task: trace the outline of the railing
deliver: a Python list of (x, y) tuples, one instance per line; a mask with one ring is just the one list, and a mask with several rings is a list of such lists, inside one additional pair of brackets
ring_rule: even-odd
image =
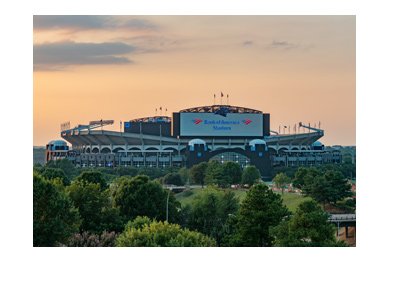
[(333, 222), (355, 222), (356, 220), (356, 214), (333, 214), (329, 216), (328, 221)]

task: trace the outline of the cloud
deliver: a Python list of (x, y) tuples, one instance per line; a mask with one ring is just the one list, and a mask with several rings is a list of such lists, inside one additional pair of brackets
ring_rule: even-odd
[(289, 50), (294, 49), (299, 47), (301, 45), (293, 43), (286, 41), (279, 41), (273, 40), (272, 43), (267, 46), (268, 49), (272, 49)]
[(245, 46), (249, 46), (253, 45), (253, 41), (248, 40), (241, 43), (243, 44), (241, 45)]
[(33, 17), (33, 26), (34, 30), (56, 30), (60, 29), (73, 30), (81, 30), (106, 29), (127, 28), (145, 30), (158, 28), (155, 24), (143, 19), (133, 18), (129, 16), (119, 16), (117, 17), (111, 16), (81, 15), (37, 15)]
[(48, 43), (38, 44), (33, 46), (33, 62), (34, 70), (59, 70), (74, 65), (112, 65), (133, 63), (128, 57), (125, 56), (125, 55), (136, 51), (136, 47), (120, 42), (92, 43), (60, 42), (55, 43)]

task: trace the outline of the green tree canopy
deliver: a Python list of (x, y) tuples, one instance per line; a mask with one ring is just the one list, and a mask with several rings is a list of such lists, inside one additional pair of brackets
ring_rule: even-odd
[(170, 184), (178, 186), (183, 186), (184, 184), (184, 183), (179, 173), (175, 172), (173, 173), (169, 173), (163, 177), (163, 183), (166, 184), (170, 185)]
[(240, 206), (237, 224), (238, 237), (237, 242), (241, 246), (272, 246), (273, 238), (270, 234), (270, 228), (279, 224), (285, 216), (289, 214), (288, 209), (283, 205), (281, 196), (272, 192), (266, 184), (259, 184), (253, 186), (247, 193), (245, 198)]
[(296, 174), (294, 182), (294, 186), (301, 188), (302, 192), (306, 195), (311, 197), (318, 202), (324, 205), (328, 203), (334, 204), (338, 201), (351, 196), (351, 186), (341, 172), (336, 170), (328, 170), (324, 172), (320, 172), (314, 168), (300, 168)]
[(115, 232), (107, 232), (105, 231), (100, 234), (95, 234), (87, 232), (79, 233), (74, 234), (68, 241), (66, 245), (62, 245), (64, 246), (73, 247), (114, 247), (117, 235)]
[(119, 176), (136, 176), (138, 173), (138, 169), (133, 167), (128, 167), (130, 166), (124, 167), (119, 166), (115, 168), (115, 174)]
[(98, 184), (99, 184), (100, 188), (102, 191), (106, 189), (107, 187), (107, 183), (102, 173), (101, 172), (92, 170), (87, 170), (89, 171), (83, 171), (76, 179), (77, 181), (81, 181), (89, 183)]
[(80, 220), (78, 210), (74, 207), (72, 202), (64, 191), (61, 182), (57, 183), (57, 180), (50, 181), (35, 172), (33, 175), (33, 246), (54, 246), (58, 243), (65, 243), (70, 236), (79, 230)]
[(295, 177), (293, 181), (293, 186), (302, 190), (304, 186), (310, 183), (313, 179), (313, 178), (322, 174), (320, 171), (313, 167), (308, 168), (304, 167), (299, 167), (295, 174)]
[(284, 187), (285, 189), (290, 182), (290, 178), (284, 173), (279, 173), (274, 177), (273, 182), (277, 188), (281, 190), (282, 195), (283, 195)]
[(328, 216), (315, 201), (305, 201), (299, 205), (294, 215), (288, 220), (286, 220), (273, 229), (273, 233), (275, 237), (275, 245), (278, 246), (335, 246), (342, 245), (341, 243), (337, 243), (334, 234), (334, 225), (328, 222)]
[(64, 186), (66, 186), (70, 184), (70, 181), (63, 170), (62, 169), (47, 167), (43, 168), (42, 167), (41, 174), (45, 179), (51, 180), (56, 178), (60, 178)]
[(242, 184), (246, 184), (250, 186), (251, 186), (257, 182), (261, 177), (259, 170), (254, 166), (246, 166), (248, 167), (244, 168), (242, 176)]
[[(147, 216), (159, 220), (166, 220), (166, 207), (168, 193), (162, 187), (159, 183), (152, 181), (147, 176), (139, 175), (135, 177), (122, 177), (116, 180), (111, 187), (111, 190), (115, 206), (119, 208), (121, 214), (125, 220), (131, 220), (138, 216)], [(168, 201), (169, 222), (170, 221), (174, 222), (178, 220), (179, 215), (180, 203), (175, 199), (174, 195), (170, 195)]]
[(208, 166), (207, 162), (202, 162), (198, 164), (193, 166), (189, 171), (192, 181), (197, 184), (201, 184), (202, 187), (204, 187), (206, 172)]
[(232, 191), (223, 191), (209, 187), (195, 197), (192, 206), (189, 216), (189, 220), (188, 224), (189, 228), (195, 230), (214, 238), (217, 242), (220, 246), (224, 232), (224, 227), (230, 215), (236, 215), (239, 207), (239, 202)]
[(189, 169), (188, 169), (184, 167), (183, 167), (179, 169), (178, 173), (181, 177), (182, 181), (184, 185), (188, 183), (189, 182), (190, 174)]
[(105, 230), (110, 231), (121, 231), (123, 227), (123, 222), (119, 215), (118, 209), (112, 209), (111, 197), (108, 191), (102, 191), (99, 183), (92, 183), (85, 180), (77, 180), (72, 183), (66, 190), (75, 205), (78, 209), (82, 219), (82, 223), (80, 229), (82, 231), (86, 231), (96, 233), (100, 233)]
[(213, 160), (208, 162), (208, 165), (205, 173), (205, 177), (204, 181), (206, 185), (216, 185), (221, 187), (225, 187), (227, 185), (227, 181), (224, 172), (223, 164), (217, 161)]
[(151, 222), (138, 216), (135, 220), (140, 220), (139, 224), (134, 222), (127, 226), (122, 234), (117, 237), (117, 246), (124, 247), (153, 247), (157, 246), (168, 247), (195, 247), (214, 246), (216, 245), (214, 240), (200, 233), (186, 229), (182, 229), (179, 225), (166, 222), (158, 222), (154, 220)]
[(224, 163), (223, 162), (222, 168), (223, 166), (223, 171), (226, 182), (230, 185), (234, 184), (238, 184), (241, 182), (242, 176), (242, 171), (239, 164), (235, 162), (229, 161)]
[(71, 180), (78, 174), (78, 170), (77, 169), (71, 161), (65, 158), (66, 159), (58, 160), (54, 160), (47, 162), (46, 167), (53, 168), (55, 168), (63, 170), (67, 177)]

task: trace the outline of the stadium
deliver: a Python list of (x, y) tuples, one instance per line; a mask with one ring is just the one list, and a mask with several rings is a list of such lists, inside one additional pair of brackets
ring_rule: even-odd
[(232, 161), (236, 162), (243, 168), (249, 165), (254, 165), (259, 169), (263, 179), (271, 179), (272, 168), (279, 166), (306, 166), (322, 164), (340, 163), (342, 159), (340, 151), (332, 148), (327, 148), (318, 141), (324, 134), (324, 130), (300, 123), (295, 125), (291, 134), (290, 127), (284, 126), (283, 133), (270, 130), (270, 114), (254, 109), (236, 106), (215, 104), (210, 106), (195, 107), (173, 112), (172, 117), (166, 116), (155, 116), (135, 119), (120, 123), (120, 131), (105, 130), (104, 126), (114, 124), (114, 120), (105, 120), (93, 121), (86, 125), (81, 125), (71, 128), (69, 122), (61, 125), (61, 137), (71, 144), (71, 149), (64, 140), (52, 140), (46, 147), (46, 161), (66, 158), (70, 160), (78, 167), (107, 167), (128, 166), (140, 168), (146, 167), (151, 168), (190, 167), (203, 161), (216, 160), (221, 162)]

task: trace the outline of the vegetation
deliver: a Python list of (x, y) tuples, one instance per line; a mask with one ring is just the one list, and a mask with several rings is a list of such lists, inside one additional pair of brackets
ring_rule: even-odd
[[(159, 220), (165, 220), (166, 216), (167, 200), (168, 194), (159, 183), (152, 181), (147, 176), (139, 175), (135, 177), (122, 177), (115, 181), (111, 187), (111, 193), (113, 198), (114, 206), (118, 208), (125, 221), (131, 220), (138, 216), (147, 216)], [(169, 220), (175, 222), (179, 220), (179, 216), (178, 211), (180, 207), (180, 203), (178, 203), (173, 195), (168, 198), (168, 204)]]
[(213, 161), (208, 162), (208, 166), (207, 166), (205, 174), (205, 178), (204, 180), (206, 185), (213, 185), (221, 187), (226, 187), (227, 183), (227, 179), (225, 176), (224, 171), (223, 164), (217, 161), (213, 160)]
[(61, 159), (63, 160), (59, 160), (49, 161), (46, 165), (47, 168), (52, 168), (61, 169), (69, 179), (70, 180), (71, 180), (76, 176), (80, 173), (79, 172), (77, 168), (76, 169), (72, 162), (67, 159)]
[(199, 184), (203, 187), (202, 188), (204, 187), (206, 172), (208, 166), (207, 162), (202, 162), (202, 163), (195, 165), (191, 168), (189, 172), (190, 174), (190, 178), (192, 179), (193, 183)]
[(324, 208), (327, 203), (335, 204), (338, 201), (351, 196), (351, 186), (345, 178), (341, 173), (337, 171), (329, 170), (325, 172), (322, 172), (315, 168), (299, 168), (295, 176), (293, 183), (294, 186), (300, 188), (304, 194), (311, 197), (318, 202), (323, 204)]
[(228, 185), (232, 185), (241, 183), (242, 177), (242, 170), (239, 164), (235, 162), (231, 162), (229, 161), (224, 163), (223, 164), (222, 166), (223, 170), (224, 176)]
[(272, 246), (273, 238), (270, 234), (270, 228), (279, 224), (283, 218), (289, 215), (289, 211), (283, 204), (280, 195), (274, 193), (264, 184), (259, 184), (252, 187), (248, 192), (240, 207), (236, 227), (236, 233), (231, 236), (231, 244), (239, 246)]
[(112, 208), (111, 201), (111, 197), (108, 191), (104, 190), (101, 190), (100, 184), (79, 180), (75, 180), (66, 190), (69, 196), (78, 210), (82, 219), (82, 223), (80, 227), (80, 231), (86, 231), (94, 233), (100, 233), (103, 231), (121, 231), (123, 228), (123, 222), (118, 209)]
[(223, 191), (213, 188), (208, 188), (200, 193), (194, 200), (189, 211), (188, 227), (193, 230), (196, 230), (215, 239), (218, 245), (221, 243), (223, 235), (223, 230), (229, 216), (236, 214), (239, 208), (239, 202), (232, 191)]
[(52, 181), (46, 179), (42, 176), (34, 172), (33, 177), (33, 246), (54, 246), (58, 243), (64, 243), (74, 233), (78, 231), (81, 222), (78, 210), (74, 207), (72, 202), (64, 191), (64, 187), (60, 179), (56, 179)]
[(59, 246), (78, 247), (113, 247), (117, 245), (115, 245), (117, 234), (114, 232), (107, 232), (105, 231), (99, 235), (97, 234), (92, 234), (88, 232), (83, 232), (82, 234), (78, 233), (74, 234), (68, 241), (66, 245), (61, 245)]
[(175, 172), (174, 173), (170, 173), (164, 176), (163, 179), (163, 183), (166, 184), (171, 185), (182, 186), (184, 185), (184, 181), (182, 179), (181, 175), (179, 173)]
[(151, 221), (149, 218), (143, 217), (137, 217), (132, 223), (128, 223), (124, 231), (117, 239), (117, 246), (126, 247), (140, 246), (145, 247), (153, 246), (172, 247), (183, 246), (188, 247), (211, 246), (217, 246), (214, 240), (198, 232), (190, 231), (187, 229), (182, 229), (179, 225), (166, 222), (159, 222), (155, 220)]
[(281, 194), (283, 195), (284, 190), (290, 182), (290, 178), (285, 174), (283, 173), (279, 173), (274, 177), (273, 182), (277, 188), (281, 190)]
[(101, 191), (104, 191), (107, 187), (107, 183), (102, 173), (98, 171), (88, 170), (90, 171), (85, 171), (80, 174), (76, 179), (76, 181), (80, 181), (85, 183), (89, 183), (98, 184)]
[(260, 180), (261, 176), (259, 170), (254, 166), (249, 166), (245, 168), (244, 167), (242, 178), (242, 184), (245, 184), (251, 186)]
[(64, 171), (61, 169), (49, 167), (47, 168), (41, 168), (40, 170), (40, 174), (45, 178), (49, 180), (52, 180), (57, 178), (61, 179), (62, 182), (64, 186), (66, 186), (70, 184), (70, 180), (69, 179), (66, 175)]
[(273, 232), (275, 236), (275, 246), (295, 246), (297, 247), (302, 246), (344, 246), (344, 244), (336, 242), (334, 231), (334, 225), (328, 222), (328, 216), (315, 201), (306, 201), (301, 204), (293, 216), (289, 219), (282, 222), (276, 227), (274, 228)]
[[(246, 167), (243, 171), (237, 163), (231, 162), (220, 163), (216, 161), (198, 164), (189, 169), (185, 168), (171, 168), (167, 169), (123, 167), (113, 168), (77, 169), (67, 159), (48, 163), (45, 167), (34, 165), (33, 187), (34, 195), (34, 246), (235, 246), (344, 246), (332, 237), (332, 226), (327, 220), (327, 215), (317, 204), (329, 204), (330, 209), (339, 207), (343, 210), (350, 212), (355, 210), (355, 198), (351, 198), (350, 186), (346, 177), (343, 173), (344, 167), (334, 165), (317, 168), (298, 168), (291, 177), (284, 170), (276, 174), (272, 183), (281, 190), (281, 194), (274, 192), (266, 185), (261, 183), (259, 170), (253, 166)], [(163, 189), (161, 183), (179, 185), (191, 183), (202, 185), (203, 187), (175, 194)], [(290, 181), (305, 194), (282, 192)], [(246, 189), (238, 184), (245, 184)], [(208, 185), (204, 190), (203, 185)]]

